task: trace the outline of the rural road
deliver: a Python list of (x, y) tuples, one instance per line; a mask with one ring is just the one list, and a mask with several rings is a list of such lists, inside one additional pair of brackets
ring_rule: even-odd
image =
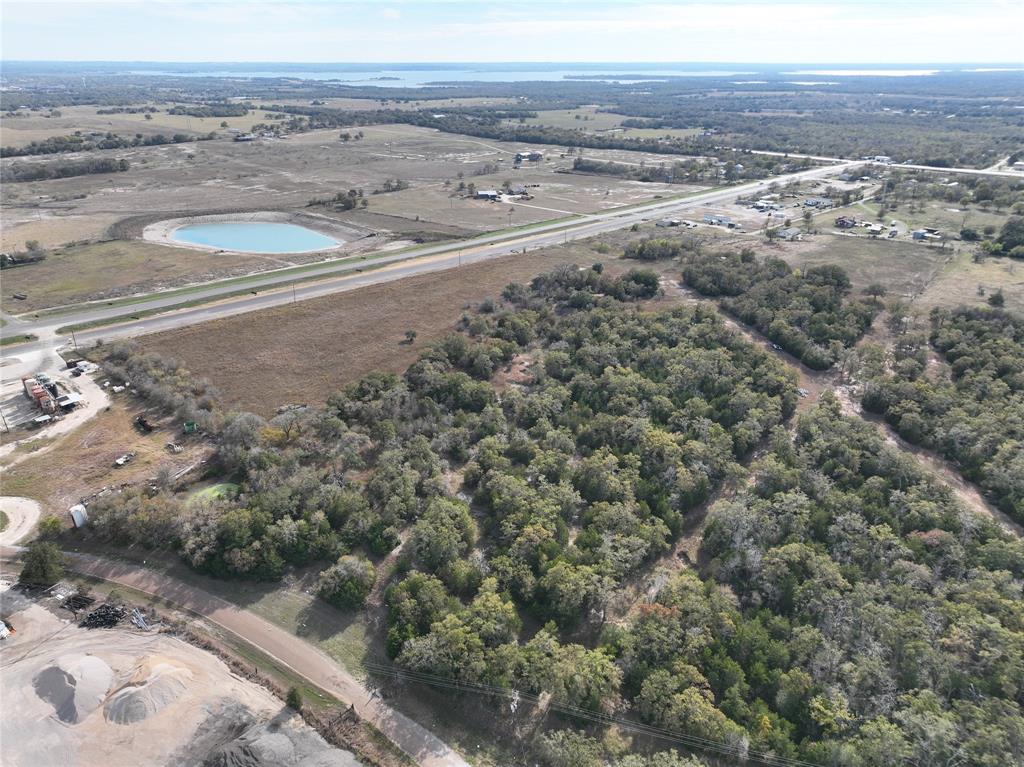
[[(470, 767), (464, 759), (426, 728), (391, 708), (322, 651), (283, 629), (229, 602), (163, 574), (133, 565), (115, 562), (87, 554), (66, 553), (68, 568), (76, 572), (125, 586), (170, 602), (200, 616), (243, 640), (342, 702), (353, 705), (361, 718), (370, 723), (422, 767)], [(18, 556), (19, 548), (0, 545), (0, 558), (8, 561)]]
[[(7, 325), (9, 332), (36, 334), (39, 340), (9, 347), (0, 365), (5, 377), (22, 374), (20, 358), (70, 343), (70, 338), (54, 335), (58, 327), (108, 321), (118, 324), (75, 333), (78, 344), (136, 336), (385, 282), (427, 272), (437, 271), (591, 236), (629, 226), (651, 218), (694, 211), (702, 206), (725, 202), (768, 185), (767, 180), (728, 187), (629, 208), (579, 216), (573, 220), (546, 223), (518, 232), (496, 233), (458, 242), (417, 248), (414, 252), (390, 253), (364, 262), (326, 263), (314, 269), (270, 271), (224, 284), (214, 282), (183, 295), (179, 292), (157, 293), (130, 304), (110, 305), (104, 302), (83, 305), (59, 314), (23, 315)], [(770, 179), (778, 183), (829, 177), (856, 163), (846, 162), (812, 169)], [(165, 310), (165, 313), (124, 322), (124, 318), (137, 314)], [(206, 303), (189, 308), (173, 309), (184, 301)], [(284, 285), (298, 278), (307, 281), (293, 287)], [(247, 295), (227, 297), (240, 291), (251, 291)]]

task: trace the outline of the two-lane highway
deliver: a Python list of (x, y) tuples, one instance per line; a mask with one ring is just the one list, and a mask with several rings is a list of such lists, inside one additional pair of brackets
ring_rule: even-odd
[[(384, 254), (360, 263), (349, 259), (302, 271), (284, 270), (259, 274), (247, 279), (211, 284), (183, 295), (180, 291), (154, 294), (127, 305), (88, 304), (62, 313), (21, 318), (8, 326), (9, 330), (36, 335), (40, 340), (8, 348), (8, 354), (17, 358), (67, 343), (67, 338), (55, 336), (59, 327), (108, 322), (112, 324), (76, 333), (78, 343), (137, 336), (390, 281), (422, 273), (446, 269), (591, 236), (627, 227), (652, 217), (681, 214), (743, 195), (768, 185), (768, 180), (727, 187), (625, 209), (618, 209), (535, 226), (519, 232), (487, 235), (459, 242), (428, 246), (398, 253)], [(819, 167), (770, 179), (779, 183), (830, 177), (857, 163), (849, 162)], [(133, 321), (131, 315), (152, 314)], [(4, 368), (5, 377), (15, 372), (9, 367)], [(175, 309), (186, 301), (194, 306)]]

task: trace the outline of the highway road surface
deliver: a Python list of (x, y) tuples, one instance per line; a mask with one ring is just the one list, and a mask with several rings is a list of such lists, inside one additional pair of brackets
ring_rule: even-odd
[[(418, 274), (447, 269), (621, 229), (646, 220), (673, 215), (699, 214), (702, 207), (725, 202), (775, 183), (832, 177), (858, 162), (840, 162), (766, 180), (717, 189), (625, 209), (618, 209), (535, 226), (518, 232), (490, 234), (459, 242), (428, 246), (405, 252), (384, 254), (363, 262), (329, 263), (298, 273), (290, 269), (263, 273), (225, 284), (213, 283), (188, 293), (154, 294), (127, 305), (85, 304), (58, 314), (27, 315), (13, 318), (6, 315), (8, 333), (30, 333), (39, 340), (7, 347), (0, 363), (0, 373), (6, 378), (29, 374), (38, 355), (69, 344), (70, 336), (56, 333), (59, 327), (108, 322), (112, 324), (75, 333), (77, 344), (84, 345), (99, 339), (110, 340), (142, 335), (399, 279)], [(174, 309), (185, 301), (199, 305)], [(159, 312), (135, 319), (131, 316)]]

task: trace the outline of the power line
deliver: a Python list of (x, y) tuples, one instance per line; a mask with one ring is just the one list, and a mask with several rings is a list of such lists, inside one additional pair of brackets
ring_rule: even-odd
[[(573, 717), (600, 724), (611, 725), (697, 750), (708, 751), (727, 756), (740, 757), (772, 767), (821, 767), (813, 763), (798, 759), (763, 752), (745, 751), (725, 742), (679, 732), (646, 724), (618, 716), (604, 714), (552, 699), (548, 704), (549, 708)], [(370, 661), (364, 661), (360, 664), (367, 672), (456, 691), (498, 696), (541, 705), (541, 696), (511, 688), (472, 682), (464, 682), (429, 673), (402, 669), (398, 667)]]

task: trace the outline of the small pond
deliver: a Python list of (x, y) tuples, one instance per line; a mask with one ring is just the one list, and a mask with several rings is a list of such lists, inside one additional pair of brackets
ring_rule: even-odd
[(194, 224), (178, 227), (171, 234), (171, 239), (178, 242), (226, 250), (254, 253), (277, 254), (308, 252), (328, 249), (340, 245), (337, 240), (302, 226), (286, 223), (260, 222), (223, 222), (219, 223)]

